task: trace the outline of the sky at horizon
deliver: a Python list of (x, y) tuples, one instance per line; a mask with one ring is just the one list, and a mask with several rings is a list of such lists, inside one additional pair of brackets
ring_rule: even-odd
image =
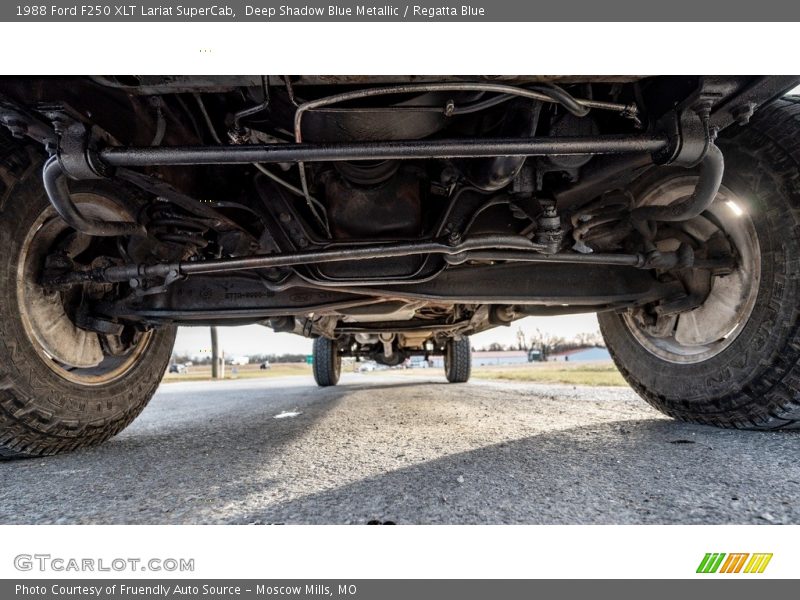
[[(218, 327), (220, 345), (227, 356), (266, 354), (310, 354), (312, 341), (301, 336), (285, 333), (276, 333), (267, 327), (256, 325), (235, 327)], [(476, 347), (487, 346), (492, 343), (507, 345), (516, 343), (516, 330), (521, 326), (528, 336), (538, 329), (544, 333), (569, 338), (581, 333), (594, 333), (599, 329), (595, 314), (580, 314), (567, 316), (547, 317), (528, 317), (515, 322), (509, 327), (500, 327), (472, 336), (472, 345)], [(210, 351), (210, 335), (208, 327), (180, 327), (175, 345), (175, 352), (182, 355), (195, 356), (207, 355)]]

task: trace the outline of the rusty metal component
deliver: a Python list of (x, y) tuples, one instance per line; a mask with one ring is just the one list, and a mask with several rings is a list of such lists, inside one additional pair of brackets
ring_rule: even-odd
[(702, 161), (697, 184), (691, 195), (686, 198), (667, 205), (656, 205), (644, 206), (634, 209), (631, 214), (631, 219), (635, 224), (647, 221), (661, 221), (674, 222), (685, 221), (698, 216), (708, 208), (714, 200), (720, 188), (724, 171), (724, 161), (722, 153), (714, 144), (710, 144)]
[(327, 210), (332, 232), (337, 239), (398, 238), (412, 238), (420, 235), (422, 227), (421, 188), (425, 175), (417, 169), (408, 167), (401, 170), (394, 176), (377, 185), (366, 187), (354, 185), (335, 171), (327, 171), (322, 179), (328, 206)]
[[(579, 116), (585, 116), (591, 108), (615, 111), (636, 118), (638, 106), (581, 99), (576, 99), (559, 87), (553, 84), (539, 85), (531, 89), (502, 84), (474, 82), (448, 83), (431, 83), (411, 84), (355, 90), (306, 102), (297, 106), (294, 119), (294, 128), (295, 140), (299, 145), (303, 140), (302, 122), (304, 114), (315, 109), (351, 101), (387, 95), (410, 94), (437, 92), (461, 92), (472, 91), (494, 93), (525, 98), (542, 102), (553, 102), (563, 105), (565, 109)], [(302, 160), (298, 164), (302, 189), (307, 199), (309, 193), (304, 164)], [(441, 112), (453, 114), (455, 108), (446, 103)]]
[[(485, 191), (496, 191), (508, 186), (519, 174), (527, 158), (523, 156), (498, 156), (493, 158), (476, 161), (467, 161), (464, 170), (471, 184)], [(529, 137), (535, 135), (542, 106), (541, 102), (527, 102), (520, 100), (509, 106), (505, 114), (501, 128), (502, 135), (523, 137)], [(592, 157), (586, 156), (587, 161)]]
[[(719, 272), (713, 270), (705, 272), (696, 270), (678, 274), (685, 291), (684, 295), (662, 300), (650, 310), (636, 309), (626, 314), (626, 322), (634, 335), (648, 351), (671, 362), (690, 363), (704, 360), (724, 350), (742, 330), (756, 303), (761, 272), (761, 255), (755, 228), (749, 216), (741, 207), (746, 204), (723, 184), (716, 195), (716, 199), (702, 215), (679, 224), (705, 252), (713, 256), (719, 253), (735, 254), (738, 258), (730, 268)], [(678, 203), (690, 196), (696, 185), (696, 176), (681, 176), (659, 182), (642, 196), (641, 203), (646, 208), (654, 202)], [(679, 242), (672, 235), (657, 240), (657, 250), (663, 251)], [(731, 203), (738, 208), (739, 212), (732, 210)]]
[(163, 278), (168, 276), (216, 273), (330, 262), (353, 261), (429, 254), (458, 255), (474, 250), (489, 249), (511, 249), (540, 252), (546, 249), (522, 236), (510, 235), (485, 235), (473, 237), (455, 245), (434, 241), (409, 242), (363, 245), (350, 247), (345, 246), (292, 253), (217, 259), (201, 261), (185, 261), (174, 263), (161, 263), (153, 265), (135, 264), (74, 272), (48, 282), (52, 286), (68, 286), (89, 281), (104, 282), (142, 282), (151, 278)]
[(598, 200), (584, 207), (571, 217), (572, 228), (572, 235), (575, 242), (575, 250), (582, 252), (612, 251), (621, 249), (621, 243), (632, 233), (633, 228), (629, 220), (629, 215), (634, 201), (628, 192), (618, 191), (606, 194)]
[(556, 210), (554, 203), (542, 201), (542, 205), (543, 211), (537, 220), (536, 242), (546, 248), (545, 254), (556, 254), (560, 248), (564, 233), (561, 222), (561, 219)]
[(102, 221), (85, 216), (76, 206), (71, 198), (65, 175), (58, 157), (53, 155), (44, 165), (43, 174), (44, 186), (51, 203), (60, 216), (74, 229), (86, 234), (98, 236), (113, 236), (138, 234), (142, 235), (146, 233), (143, 227), (137, 223), (124, 221)]
[[(35, 343), (35, 348), (48, 365), (66, 378), (84, 383), (97, 383), (114, 378), (127, 369), (147, 344), (148, 336), (123, 340), (120, 336), (122, 326), (81, 313), (85, 297), (103, 290), (104, 286), (94, 286), (87, 290), (76, 290), (77, 294), (51, 289), (41, 284), (43, 271), (49, 268), (58, 270), (74, 267), (73, 259), (88, 249), (91, 237), (78, 233), (69, 233), (68, 225), (49, 207), (39, 218), (22, 244), (17, 275), (18, 281), (17, 298), (25, 334)], [(120, 217), (121, 209), (116, 203), (96, 194), (80, 193), (75, 195), (75, 201), (87, 217), (94, 219), (114, 219)], [(105, 369), (104, 362), (108, 355), (126, 355), (126, 358)], [(92, 369), (88, 373), (81, 369)]]

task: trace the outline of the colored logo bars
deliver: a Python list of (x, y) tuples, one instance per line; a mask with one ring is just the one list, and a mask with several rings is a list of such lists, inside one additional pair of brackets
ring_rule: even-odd
[(763, 573), (773, 556), (773, 553), (733, 553), (729, 554), (721, 553), (706, 553), (696, 570), (697, 573)]

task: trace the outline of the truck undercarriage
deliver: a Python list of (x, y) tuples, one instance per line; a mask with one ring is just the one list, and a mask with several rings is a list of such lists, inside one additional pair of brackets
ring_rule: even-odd
[[(4, 209), (22, 189), (39, 208), (26, 217), (25, 231), (5, 235), (15, 250), (16, 298), (22, 328), (49, 369), (77, 385), (104, 385), (119, 380), (147, 352), (157, 334), (169, 338), (175, 325), (260, 324), (315, 339), (315, 375), (322, 386), (337, 383), (342, 356), (366, 357), (394, 366), (412, 355), (445, 354), (449, 380), (464, 381), (469, 375), (469, 335), (528, 316), (597, 312), (618, 364), (629, 345), (668, 365), (700, 369), (724, 354), (750, 321), (769, 267), (762, 258), (770, 250), (745, 187), (754, 188), (759, 173), (742, 171), (748, 155), (738, 140), (749, 123), (799, 82), (796, 76), (619, 77), (101, 76), (0, 78), (1, 188)], [(674, 416), (704, 421), (697, 409), (681, 409), (679, 403), (661, 408)], [(649, 401), (653, 386), (622, 370)], [(706, 419), (722, 425), (751, 426), (755, 420), (723, 419)]]

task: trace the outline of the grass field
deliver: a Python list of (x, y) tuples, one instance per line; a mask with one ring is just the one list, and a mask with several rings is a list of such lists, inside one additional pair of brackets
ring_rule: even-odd
[(472, 373), (473, 377), (483, 379), (495, 379), (526, 382), (559, 383), (566, 384), (598, 386), (628, 386), (614, 364), (609, 361), (600, 362), (565, 364), (567, 363), (535, 363), (527, 365), (514, 366), (476, 367)]
[[(519, 365), (491, 366), (473, 367), (472, 372), (472, 378), (477, 379), (504, 380), (523, 382), (553, 383), (594, 386), (628, 386), (622, 376), (611, 361), (572, 363), (572, 364), (560, 362), (531, 363)], [(390, 373), (413, 375), (425, 375), (437, 373), (440, 369), (391, 370)], [(376, 371), (376, 373), (386, 373), (386, 371)]]
[[(472, 377), (476, 379), (484, 379), (597, 386), (627, 386), (617, 368), (609, 361), (587, 363), (533, 363), (521, 365), (475, 367), (472, 372)], [(295, 376), (311, 376), (311, 366), (303, 363), (272, 364), (271, 369), (261, 371), (258, 364), (239, 366), (234, 376), (232, 366), (226, 365), (225, 380)], [(164, 378), (164, 384), (179, 381), (204, 381), (212, 379), (210, 366), (190, 367), (188, 373), (180, 374), (168, 373)], [(412, 369), (404, 370), (394, 369), (392, 370), (380, 370), (363, 374), (367, 376), (375, 374), (405, 376), (433, 376), (442, 374), (439, 369)], [(351, 372), (351, 367), (345, 365), (342, 372)]]
[[(237, 375), (233, 374), (233, 369), (229, 364), (225, 367), (225, 380), (295, 376), (302, 375), (311, 376), (311, 366), (304, 363), (276, 363), (266, 370), (261, 370), (258, 364), (252, 364), (236, 367)], [(188, 372), (183, 374), (167, 373), (163, 380), (164, 384), (179, 381), (203, 381), (211, 379), (211, 370), (210, 366), (190, 366)]]

